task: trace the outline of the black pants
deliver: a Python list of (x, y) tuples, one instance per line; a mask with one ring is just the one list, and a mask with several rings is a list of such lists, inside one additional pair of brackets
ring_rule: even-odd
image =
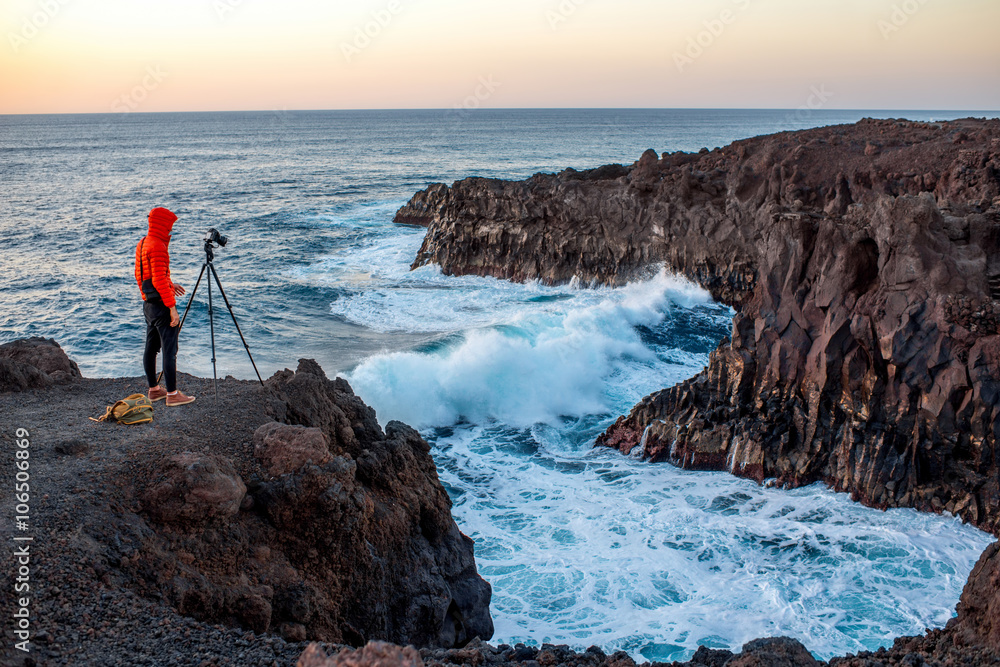
[(144, 313), (147, 325), (145, 349), (143, 360), (143, 364), (149, 387), (157, 386), (156, 367), (157, 354), (163, 349), (163, 372), (167, 391), (176, 391), (176, 359), (178, 343), (179, 328), (170, 326), (170, 310), (161, 302), (144, 301)]

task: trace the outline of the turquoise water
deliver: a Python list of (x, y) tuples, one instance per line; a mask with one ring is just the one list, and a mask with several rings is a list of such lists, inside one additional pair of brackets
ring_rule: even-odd
[[(142, 322), (137, 289), (131, 281), (131, 256), (149, 207), (165, 204), (181, 215), (171, 247), (174, 279), (191, 288), (201, 263), (200, 237), (212, 225), (231, 237), (230, 245), (218, 252), (217, 267), (263, 375), (314, 356), (330, 374), (342, 373), (385, 422), (397, 418), (417, 426), (431, 442), (442, 479), (454, 500), (456, 521), (476, 542), (479, 568), (494, 587), (495, 641), (553, 642), (626, 649), (638, 657), (662, 660), (688, 657), (699, 644), (733, 648), (750, 638), (781, 633), (799, 638), (822, 657), (870, 648), (948, 621), (973, 563), (992, 538), (946, 517), (868, 510), (817, 486), (790, 492), (765, 488), (723, 474), (691, 473), (590, 449), (595, 436), (645, 394), (695, 374), (729, 328), (730, 313), (693, 285), (652, 269), (646, 279), (624, 288), (590, 290), (442, 276), (434, 266), (408, 271), (424, 230), (391, 225), (392, 215), (416, 190), (469, 175), (523, 178), (533, 173), (635, 160), (645, 148), (698, 150), (756, 134), (877, 115), (937, 119), (969, 114), (827, 111), (801, 121), (786, 111), (554, 111), (484, 111), (458, 117), (438, 112), (310, 112), (0, 117), (0, 343), (27, 335), (54, 336), (90, 376), (141, 375)], [(198, 298), (181, 339), (180, 368), (204, 376), (211, 374), (206, 304)], [(216, 321), (221, 375), (254, 376), (225, 311)]]

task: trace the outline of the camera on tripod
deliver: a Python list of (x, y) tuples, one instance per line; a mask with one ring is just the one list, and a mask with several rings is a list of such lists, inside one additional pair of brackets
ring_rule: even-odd
[(217, 244), (218, 247), (225, 247), (228, 241), (228, 237), (220, 234), (215, 228), (211, 228), (205, 233), (204, 242), (208, 245)]
[(218, 401), (218, 395), (213, 301), (212, 282), (214, 281), (223, 299), (260, 383), (264, 384), (242, 332), (231, 305), (219, 279), (214, 264), (214, 248), (227, 246), (228, 237), (221, 234), (214, 228), (209, 228), (204, 237), (205, 260), (194, 289), (191, 293), (183, 316), (180, 322), (179, 329), (183, 328), (185, 322), (203, 278), (208, 275), (206, 282), (208, 294), (208, 316), (210, 327), (213, 373), (216, 401)]

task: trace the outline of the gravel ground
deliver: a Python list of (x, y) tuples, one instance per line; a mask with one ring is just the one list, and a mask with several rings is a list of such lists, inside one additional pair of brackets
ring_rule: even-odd
[[(17, 531), (10, 516), (0, 519), (0, 540), (10, 546), (15, 536), (30, 536), (31, 653), (25, 654), (12, 648), (14, 640), (8, 628), (0, 656), (6, 665), (293, 665), (306, 644), (287, 643), (279, 637), (200, 623), (115, 584), (114, 577), (88, 556), (93, 550), (86, 528), (132, 500), (122, 492), (121, 471), (134, 470), (136, 461), (178, 450), (178, 443), (200, 443), (210, 436), (214, 450), (249, 447), (248, 432), (268, 419), (259, 408), (259, 383), (228, 379), (219, 382), (219, 404), (214, 401), (211, 381), (182, 375), (178, 385), (199, 397), (192, 405), (168, 408), (161, 402), (155, 403), (153, 424), (129, 427), (91, 422), (117, 399), (146, 390), (144, 378), (86, 379), (48, 389), (0, 394), (0, 439), (6, 452), (14, 451), (16, 428), (29, 430), (31, 499), (28, 531)], [(15, 469), (10, 456), (0, 470), (5, 509), (11, 514)], [(13, 548), (5, 546), (0, 562), (5, 574), (15, 572)], [(0, 603), (5, 611), (16, 606), (12, 586), (4, 586), (0, 593)]]

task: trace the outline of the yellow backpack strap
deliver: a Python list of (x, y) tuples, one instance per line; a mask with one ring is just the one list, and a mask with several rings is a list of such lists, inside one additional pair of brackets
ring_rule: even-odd
[[(146, 409), (152, 414), (152, 405), (145, 394), (133, 394), (121, 400), (117, 401), (114, 405), (107, 407), (106, 412), (103, 416), (97, 419), (90, 417), (91, 420), (97, 422), (119, 422), (124, 418), (135, 412), (140, 412)], [(152, 416), (148, 417), (150, 418), (135, 423), (143, 423), (147, 421), (152, 421)]]
[(104, 415), (99, 418), (95, 419), (96, 418), (90, 417), (89, 419), (96, 422), (105, 422), (112, 416), (112, 412), (113, 406), (108, 406)]

